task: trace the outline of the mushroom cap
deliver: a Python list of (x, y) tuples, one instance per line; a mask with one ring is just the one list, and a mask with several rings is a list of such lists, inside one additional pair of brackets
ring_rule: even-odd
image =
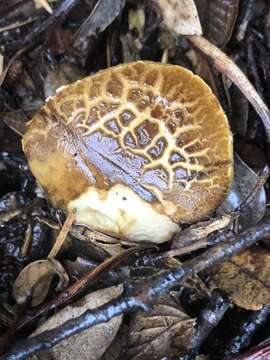
[(104, 232), (133, 241), (148, 240), (158, 243), (169, 240), (173, 233), (177, 231), (179, 223), (191, 223), (200, 220), (213, 212), (220, 204), (229, 190), (232, 178), (232, 137), (226, 116), (216, 97), (204, 81), (198, 76), (180, 66), (150, 62), (139, 61), (109, 68), (58, 90), (56, 95), (48, 99), (39, 113), (28, 123), (28, 129), (23, 139), (23, 148), (33, 173), (54, 206), (77, 211), (77, 222), (86, 224)]

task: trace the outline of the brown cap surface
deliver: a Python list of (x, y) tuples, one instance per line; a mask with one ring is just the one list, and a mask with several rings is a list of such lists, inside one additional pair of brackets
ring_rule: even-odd
[(110, 68), (67, 86), (61, 90), (53, 97), (48, 99), (41, 111), (33, 118), (23, 139), (23, 147), (33, 173), (55, 206), (67, 208), (70, 201), (76, 199), (90, 187), (95, 187), (102, 197), (113, 185), (122, 184), (127, 186), (159, 212), (166, 215), (175, 222), (194, 222), (201, 219), (215, 210), (227, 194), (232, 178), (232, 137), (225, 114), (211, 90), (200, 77), (181, 67), (173, 65), (139, 61)]

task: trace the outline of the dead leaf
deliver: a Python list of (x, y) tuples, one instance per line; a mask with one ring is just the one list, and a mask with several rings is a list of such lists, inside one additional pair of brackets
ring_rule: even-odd
[(34, 109), (22, 109), (11, 111), (2, 115), (2, 121), (11, 129), (20, 136), (23, 136), (26, 132), (26, 125), (27, 123), (36, 112), (38, 110), (33, 108)]
[[(76, 359), (83, 360), (96, 360), (100, 358), (112, 342), (118, 331), (122, 322), (122, 315), (111, 319), (109, 322), (100, 324), (90, 328), (63, 341), (52, 348), (48, 353), (56, 360), (72, 360)], [(88, 309), (94, 309), (108, 302), (121, 294), (123, 290), (122, 285), (111, 287), (99, 290), (90, 294), (83, 298), (84, 302), (84, 305), (74, 306), (70, 305), (61, 310), (47, 321), (32, 334), (31, 337), (35, 336), (45, 331), (50, 330), (58, 326), (60, 326), (65, 322), (80, 315)], [(35, 356), (31, 359), (40, 359)]]
[(249, 108), (249, 103), (247, 99), (234, 84), (231, 88), (230, 93), (231, 105), (233, 110), (232, 113), (232, 122), (235, 126), (236, 130), (240, 136), (246, 137), (247, 135), (248, 128)]
[(13, 295), (17, 303), (22, 304), (31, 298), (31, 305), (36, 306), (42, 303), (45, 299), (48, 293), (53, 278), (56, 274), (59, 278), (59, 282), (57, 286), (56, 290), (61, 290), (68, 285), (68, 276), (60, 262), (54, 259), (49, 260), (39, 260), (31, 263), (24, 268), (17, 277), (13, 287)]
[[(247, 166), (240, 158), (240, 157), (235, 154), (234, 159), (234, 174), (233, 183), (230, 191), (227, 197), (218, 210), (218, 213), (222, 214), (227, 213), (234, 210), (238, 208), (241, 204), (247, 197), (254, 188), (259, 178), (254, 171)], [(264, 188), (261, 188), (254, 197), (247, 205), (242, 208), (240, 212), (239, 223), (243, 229), (257, 223), (261, 220), (265, 212), (266, 202), (266, 196)]]
[(212, 276), (217, 286), (231, 297), (233, 302), (240, 307), (250, 310), (257, 310), (261, 309), (263, 305), (270, 305), (270, 252), (265, 249), (253, 248), (249, 248), (240, 254), (233, 257), (228, 261), (223, 262), (222, 264), (211, 269)]
[(234, 28), (235, 23), (237, 18), (239, 5), (239, 0), (217, 0), (213, 1), (203, 0), (195, 0), (197, 7), (204, 34), (206, 38), (219, 47), (224, 47), (229, 41)]
[(136, 315), (131, 324), (129, 337), (127, 347), (127, 356), (124, 358), (135, 360), (160, 359), (166, 356), (179, 356), (184, 353), (187, 352), (191, 345), (192, 334), (195, 323), (195, 319), (192, 319), (180, 309), (180, 306), (168, 295), (161, 298), (150, 313), (140, 313)]
[[(227, 214), (220, 217), (216, 218), (206, 221), (199, 222), (181, 231), (173, 237), (172, 242), (172, 249), (179, 249), (191, 246), (197, 244), (199, 240), (207, 238), (208, 235), (214, 232), (225, 228), (231, 223), (232, 219), (231, 215)], [(207, 239), (204, 245), (207, 246)]]
[(97, 34), (102, 33), (115, 19), (121, 12), (125, 4), (125, 0), (113, 0), (115, 1), (107, 0), (98, 0), (92, 11), (77, 31), (74, 37), (74, 41), (73, 46), (79, 51), (83, 53), (81, 54), (86, 54), (88, 49), (89, 43), (91, 43), (90, 39), (97, 36)]
[(128, 326), (122, 325), (116, 336), (111, 344), (107, 349), (100, 359), (101, 360), (117, 360), (122, 359), (121, 355), (123, 351), (124, 345), (126, 344), (126, 340), (128, 333), (129, 335), (129, 330)]
[(202, 30), (197, 11), (196, 6), (193, 0), (153, 0), (160, 8), (163, 16), (163, 23), (168, 29), (172, 30), (179, 35), (202, 35)]

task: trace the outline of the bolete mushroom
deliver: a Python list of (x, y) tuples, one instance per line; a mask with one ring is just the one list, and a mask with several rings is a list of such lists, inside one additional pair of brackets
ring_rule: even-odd
[(202, 79), (180, 66), (150, 62), (139, 61), (109, 68), (60, 89), (54, 97), (47, 99), (45, 106), (41, 110), (30, 122), (23, 140), (23, 148), (32, 171), (37, 180), (54, 206), (63, 208), (68, 212), (76, 209), (76, 222), (88, 225), (97, 230), (124, 239), (134, 241), (149, 241), (160, 243), (169, 240), (179, 228), (179, 224), (196, 222), (210, 214), (217, 208), (227, 194), (232, 178), (232, 137), (226, 117), (216, 97)]

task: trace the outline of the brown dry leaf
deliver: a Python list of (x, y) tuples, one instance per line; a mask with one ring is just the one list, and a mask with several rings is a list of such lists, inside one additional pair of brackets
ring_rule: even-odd
[(160, 359), (166, 356), (179, 356), (184, 353), (187, 352), (191, 345), (192, 334), (195, 323), (195, 319), (191, 319), (188, 315), (183, 312), (175, 301), (168, 295), (161, 298), (150, 313), (138, 313), (131, 324), (129, 337), (127, 345), (127, 356), (124, 358), (135, 360)]
[(270, 252), (265, 249), (253, 248), (249, 248), (240, 254), (232, 258), (228, 261), (223, 262), (222, 264), (211, 269), (212, 274), (216, 285), (231, 297), (233, 302), (240, 307), (250, 310), (257, 310), (261, 309), (263, 305), (270, 305)]
[(17, 303), (21, 304), (31, 299), (31, 305), (36, 306), (42, 303), (45, 299), (48, 293), (53, 278), (56, 274), (59, 278), (59, 282), (56, 290), (61, 290), (67, 286), (69, 279), (67, 274), (62, 266), (60, 262), (54, 259), (48, 260), (39, 260), (31, 263), (24, 268), (17, 277), (13, 287), (13, 295)]
[[(122, 315), (119, 315), (108, 322), (100, 324), (90, 328), (63, 341), (52, 348), (48, 353), (56, 360), (72, 360), (76, 359), (83, 360), (96, 360), (100, 358), (109, 346), (115, 337), (119, 329), (122, 322)], [(123, 290), (122, 284), (118, 286), (112, 287), (99, 290), (88, 295), (83, 299), (85, 304), (77, 306), (71, 305), (66, 307), (53, 316), (34, 332), (31, 337), (35, 336), (45, 331), (50, 330), (58, 326), (60, 326), (65, 322), (80, 315), (88, 309), (94, 309), (108, 302), (121, 294)], [(31, 359), (39, 359), (36, 355)]]
[(175, 32), (180, 35), (202, 35), (202, 30), (197, 11), (196, 6), (193, 0), (153, 0), (160, 8), (162, 12), (164, 25), (170, 29), (174, 29)]
[(235, 23), (237, 18), (239, 5), (239, 0), (217, 0), (213, 1), (203, 0), (195, 0), (197, 7), (204, 34), (206, 38), (219, 47), (224, 47), (229, 41), (234, 28)]

